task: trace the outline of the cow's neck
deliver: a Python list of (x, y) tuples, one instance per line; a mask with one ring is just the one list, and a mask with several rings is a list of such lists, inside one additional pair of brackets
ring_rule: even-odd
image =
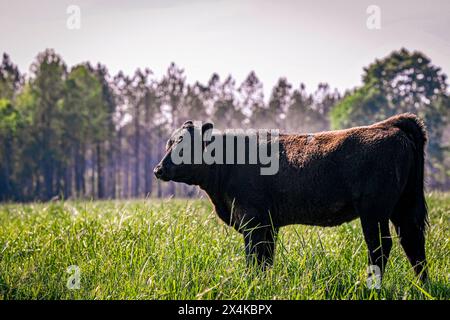
[(230, 211), (227, 205), (224, 201), (223, 195), (226, 193), (227, 183), (226, 171), (224, 165), (215, 164), (207, 166), (208, 168), (207, 174), (205, 174), (206, 179), (199, 185), (208, 195), (215, 207), (216, 212), (223, 221), (228, 224), (230, 223)]

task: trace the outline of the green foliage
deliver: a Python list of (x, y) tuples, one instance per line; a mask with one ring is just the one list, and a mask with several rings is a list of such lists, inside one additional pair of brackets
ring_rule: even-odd
[(14, 108), (10, 101), (6, 99), (0, 99), (0, 138), (6, 138), (6, 136), (14, 134), (17, 128), (19, 120), (20, 114)]
[(364, 70), (363, 85), (342, 97), (325, 83), (320, 83), (314, 93), (308, 93), (303, 85), (295, 88), (283, 77), (274, 86), (267, 102), (264, 98), (263, 84), (252, 70), (239, 86), (230, 75), (222, 81), (216, 73), (205, 86), (200, 83), (188, 84), (183, 70), (172, 62), (163, 78), (157, 79), (149, 69), (138, 69), (130, 76), (119, 73), (113, 77), (109, 76), (107, 68), (99, 64), (94, 67), (86, 62), (68, 69), (61, 56), (49, 49), (37, 55), (27, 76), (21, 74), (8, 55), (4, 54), (0, 68), (0, 200), (47, 200), (57, 197), (69, 198), (142, 197), (156, 192), (157, 196), (172, 195), (192, 196), (195, 192), (183, 186), (175, 187), (174, 183), (162, 184), (153, 178), (152, 169), (163, 155), (165, 140), (173, 129), (188, 119), (214, 122), (216, 128), (257, 128), (268, 127), (296, 133), (306, 133), (369, 124), (401, 112), (412, 111), (423, 117), (428, 127), (427, 172), (428, 187), (448, 190), (450, 186), (450, 101), (446, 76), (423, 53), (401, 50), (371, 64)]
[[(439, 68), (435, 67), (427, 57), (418, 52), (411, 52), (404, 49), (394, 52), (384, 59), (376, 61), (364, 69), (363, 86), (346, 95), (342, 101), (336, 105), (331, 114), (331, 121), (334, 128), (342, 128), (357, 125), (366, 125), (378, 119), (383, 119), (394, 114), (405, 112), (412, 112), (422, 114), (433, 113), (438, 109), (439, 99), (448, 98), (446, 77)], [(429, 117), (428, 126), (434, 129), (435, 117)]]
[(283, 128), (283, 121), (289, 106), (290, 106), (291, 92), (292, 85), (284, 78), (280, 78), (274, 88), (273, 88), (271, 96), (269, 100), (266, 114), (265, 119), (267, 127), (278, 128)]
[(15, 148), (15, 144), (17, 143), (18, 131), (21, 121), (21, 116), (14, 104), (16, 95), (21, 81), (21, 77), (17, 67), (11, 61), (8, 55), (4, 54), (0, 68), (0, 201), (9, 198), (11, 194), (15, 192), (15, 170), (14, 165), (17, 155)]
[(0, 142), (2, 142), (0, 146), (0, 200), (6, 198), (8, 193), (11, 193), (14, 189), (13, 175), (14, 171), (13, 164), (14, 160), (13, 145), (17, 139), (17, 129), (20, 123), (20, 115), (8, 99), (0, 99)]
[[(242, 236), (222, 223), (213, 212), (210, 204), (202, 200), (178, 200), (162, 201), (151, 199), (145, 201), (63, 202), (0, 205), (0, 271), (0, 299), (392, 299), (450, 299), (448, 281), (450, 243), (448, 237), (450, 230), (450, 196), (446, 194), (433, 194), (428, 196), (430, 215), (430, 227), (427, 234), (427, 255), (429, 263), (430, 282), (424, 285), (417, 282), (412, 269), (392, 229), (394, 244), (381, 290), (368, 290), (366, 284), (367, 254), (359, 221), (333, 228), (294, 226), (282, 228), (277, 247), (274, 267), (265, 273), (246, 268)], [(66, 271), (69, 265), (78, 265), (81, 272), (80, 290), (69, 290), (66, 286), (69, 275)]]
[(434, 66), (426, 56), (419, 52), (410, 52), (404, 48), (399, 51), (395, 51), (385, 58), (376, 61), (364, 69), (363, 86), (347, 94), (333, 109), (330, 114), (331, 125), (333, 129), (338, 129), (361, 125), (367, 125), (393, 115), (405, 112), (412, 112), (421, 116), (425, 121), (429, 137), (427, 165), (429, 175), (432, 179), (431, 188), (446, 188), (450, 179), (446, 171), (445, 165), (442, 166), (445, 155), (445, 142), (443, 138), (444, 130), (450, 125), (449, 116), (450, 105), (449, 101), (447, 78), (438, 67)]
[(211, 118), (217, 128), (223, 129), (230, 128), (237, 128), (242, 127), (245, 119), (245, 116), (238, 104), (237, 98), (235, 95), (236, 90), (235, 87), (235, 81), (230, 75), (221, 83), (218, 75), (214, 74), (208, 84), (207, 100), (212, 101), (213, 107)]
[(399, 51), (395, 51), (383, 59), (377, 60), (368, 67), (364, 69), (363, 84), (379, 89), (381, 94), (385, 95), (391, 104), (403, 112), (407, 111), (414, 112), (422, 108), (441, 95), (446, 94), (447, 86), (446, 82), (447, 78), (440, 68), (433, 65), (430, 59), (420, 52), (410, 52), (404, 48)]
[(72, 139), (78, 139), (84, 142), (101, 140), (106, 139), (106, 131), (108, 115), (106, 103), (103, 98), (102, 93), (102, 86), (97, 76), (91, 66), (87, 65), (78, 65), (72, 69), (68, 75), (65, 85), (65, 98), (63, 102), (60, 106), (63, 113), (66, 118), (64, 123), (69, 126), (65, 131), (70, 135)]
[(2, 62), (0, 66), (0, 98), (5, 98), (11, 100), (13, 100), (16, 94), (21, 81), (22, 80), (17, 66), (13, 64), (8, 55), (5, 52), (3, 55)]
[(364, 125), (383, 120), (394, 114), (392, 109), (387, 109), (388, 102), (385, 96), (381, 94), (377, 88), (371, 88), (368, 86), (364, 86), (347, 95), (340, 101), (336, 105), (331, 111), (330, 115), (331, 119), (331, 129), (337, 129), (346, 128), (357, 125)]

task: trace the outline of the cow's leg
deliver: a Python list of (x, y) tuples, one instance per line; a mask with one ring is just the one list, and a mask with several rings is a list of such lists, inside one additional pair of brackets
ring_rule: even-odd
[(270, 267), (273, 263), (275, 248), (275, 244), (278, 232), (278, 228), (266, 226), (262, 227), (257, 227), (250, 229), (245, 230), (243, 233), (244, 238), (247, 263), (248, 267), (256, 264), (264, 270), (268, 267)]
[(397, 233), (400, 239), (400, 243), (402, 246), (410, 262), (413, 267), (416, 274), (422, 281), (427, 279), (426, 263), (425, 248), (425, 238), (424, 231), (419, 228), (414, 222), (406, 219), (399, 219), (393, 218), (392, 221), (395, 227)]
[(370, 211), (361, 215), (361, 223), (366, 243), (367, 243), (370, 267), (369, 268), (369, 277), (373, 277), (373, 273), (379, 272), (381, 278), (384, 273), (386, 265), (392, 246), (392, 241), (389, 230), (389, 222), (388, 218), (377, 218), (374, 211), (370, 215)]

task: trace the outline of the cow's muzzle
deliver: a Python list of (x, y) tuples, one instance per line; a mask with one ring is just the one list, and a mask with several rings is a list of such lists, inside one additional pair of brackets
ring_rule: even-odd
[(153, 172), (156, 178), (160, 179), (163, 175), (163, 169), (161, 165), (157, 165), (154, 169)]
[(157, 165), (154, 169), (153, 171), (156, 178), (159, 179), (163, 181), (169, 181), (171, 177), (171, 176), (166, 168), (165, 170), (162, 165)]

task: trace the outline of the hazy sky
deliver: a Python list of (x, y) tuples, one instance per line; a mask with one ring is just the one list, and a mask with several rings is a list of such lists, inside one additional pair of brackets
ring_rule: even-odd
[[(0, 0), (0, 52), (7, 51), (23, 72), (28, 72), (29, 66), (38, 52), (48, 47), (53, 48), (62, 55), (69, 66), (88, 60), (105, 64), (113, 74), (121, 69), (130, 74), (137, 68), (150, 67), (159, 78), (172, 60), (184, 68), (189, 82), (197, 81), (206, 82), (214, 71), (224, 77), (231, 73), (239, 82), (253, 69), (269, 90), (280, 76), (286, 76), (296, 88), (303, 81), (311, 92), (321, 80), (340, 90), (360, 85), (362, 69), (376, 58), (383, 57), (393, 50), (404, 47), (423, 51), (448, 74), (450, 73), (450, 0), (415, 1), (393, 0), (287, 1), (227, 0), (151, 0), (145, 1), (93, 0), (89, 1), (65, 0)], [(65, 12), (70, 4), (78, 5), (81, 10), (81, 29), (71, 31), (65, 26), (69, 15)], [(366, 10), (369, 5), (378, 5), (381, 10), (381, 30), (371, 30), (366, 27), (367, 14)]]

